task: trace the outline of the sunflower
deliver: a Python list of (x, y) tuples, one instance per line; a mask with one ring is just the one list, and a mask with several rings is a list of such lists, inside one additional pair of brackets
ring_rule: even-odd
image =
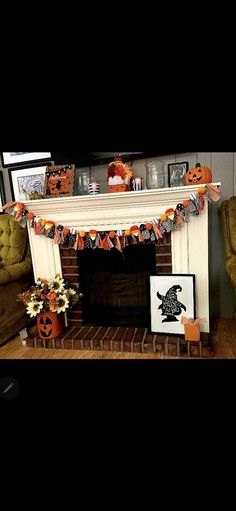
[(40, 311), (43, 307), (43, 303), (42, 301), (40, 302), (30, 302), (28, 305), (27, 309), (27, 313), (30, 314), (30, 317), (36, 317), (36, 316)]
[(60, 292), (64, 291), (65, 286), (64, 281), (65, 280), (59, 277), (61, 276), (57, 275), (56, 276), (54, 279), (50, 279), (48, 283), (48, 286), (51, 291)]
[(70, 307), (69, 306), (69, 302), (68, 298), (64, 295), (60, 294), (57, 300), (57, 306), (55, 310), (57, 313), (64, 312), (65, 312), (66, 308)]
[(63, 278), (57, 273), (54, 278), (49, 280), (40, 278), (38, 278), (34, 285), (27, 291), (17, 295), (18, 300), (22, 302), (31, 318), (36, 316), (41, 312), (48, 311), (60, 313), (65, 311), (68, 307), (72, 308), (76, 304), (79, 299), (77, 288), (74, 290), (67, 281), (65, 283)]

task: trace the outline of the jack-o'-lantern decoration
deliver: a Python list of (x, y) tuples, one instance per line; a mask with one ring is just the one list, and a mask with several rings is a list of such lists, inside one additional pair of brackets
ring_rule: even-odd
[(185, 185), (198, 185), (204, 183), (211, 183), (212, 181), (212, 173), (210, 168), (205, 166), (201, 166), (201, 164), (196, 162), (196, 166), (188, 170), (185, 176)]
[(47, 339), (56, 338), (62, 333), (64, 324), (64, 316), (61, 314), (56, 313), (58, 312), (44, 311), (46, 312), (39, 313), (37, 316), (37, 324), (38, 334), (40, 338)]

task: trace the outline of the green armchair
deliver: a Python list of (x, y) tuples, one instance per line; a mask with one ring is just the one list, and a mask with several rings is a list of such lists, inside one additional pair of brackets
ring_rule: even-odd
[(20, 226), (11, 215), (4, 213), (0, 215), (0, 345), (2, 344), (23, 329), (29, 321), (29, 317), (23, 304), (17, 301), (17, 295), (26, 290), (32, 285), (33, 280), (32, 263), (27, 229)]
[(235, 289), (236, 287), (236, 197), (234, 196), (228, 200), (224, 200), (221, 205), (220, 209), (223, 221), (223, 227), (225, 247), (226, 261), (226, 270)]

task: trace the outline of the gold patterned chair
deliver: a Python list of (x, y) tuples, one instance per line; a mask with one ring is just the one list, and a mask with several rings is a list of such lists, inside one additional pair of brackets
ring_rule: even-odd
[(17, 295), (29, 288), (33, 281), (32, 264), (27, 229), (20, 226), (11, 215), (4, 213), (0, 215), (0, 345), (24, 328), (29, 321), (29, 317), (23, 304), (17, 301)]
[(232, 196), (231, 198), (222, 202), (220, 209), (223, 221), (223, 227), (225, 248), (226, 260), (226, 270), (235, 289), (236, 287), (236, 196)]

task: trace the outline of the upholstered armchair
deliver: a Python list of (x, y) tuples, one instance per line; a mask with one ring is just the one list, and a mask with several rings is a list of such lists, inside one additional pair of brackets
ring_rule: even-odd
[(26, 326), (29, 320), (29, 316), (26, 312), (24, 305), (17, 301), (17, 295), (26, 290), (32, 285), (33, 279), (31, 256), (27, 229), (20, 226), (11, 215), (5, 213), (0, 215), (0, 345), (15, 335)]
[(221, 213), (223, 221), (223, 227), (225, 247), (226, 261), (226, 270), (230, 277), (232, 284), (236, 289), (236, 195), (227, 200), (223, 201), (220, 208)]

